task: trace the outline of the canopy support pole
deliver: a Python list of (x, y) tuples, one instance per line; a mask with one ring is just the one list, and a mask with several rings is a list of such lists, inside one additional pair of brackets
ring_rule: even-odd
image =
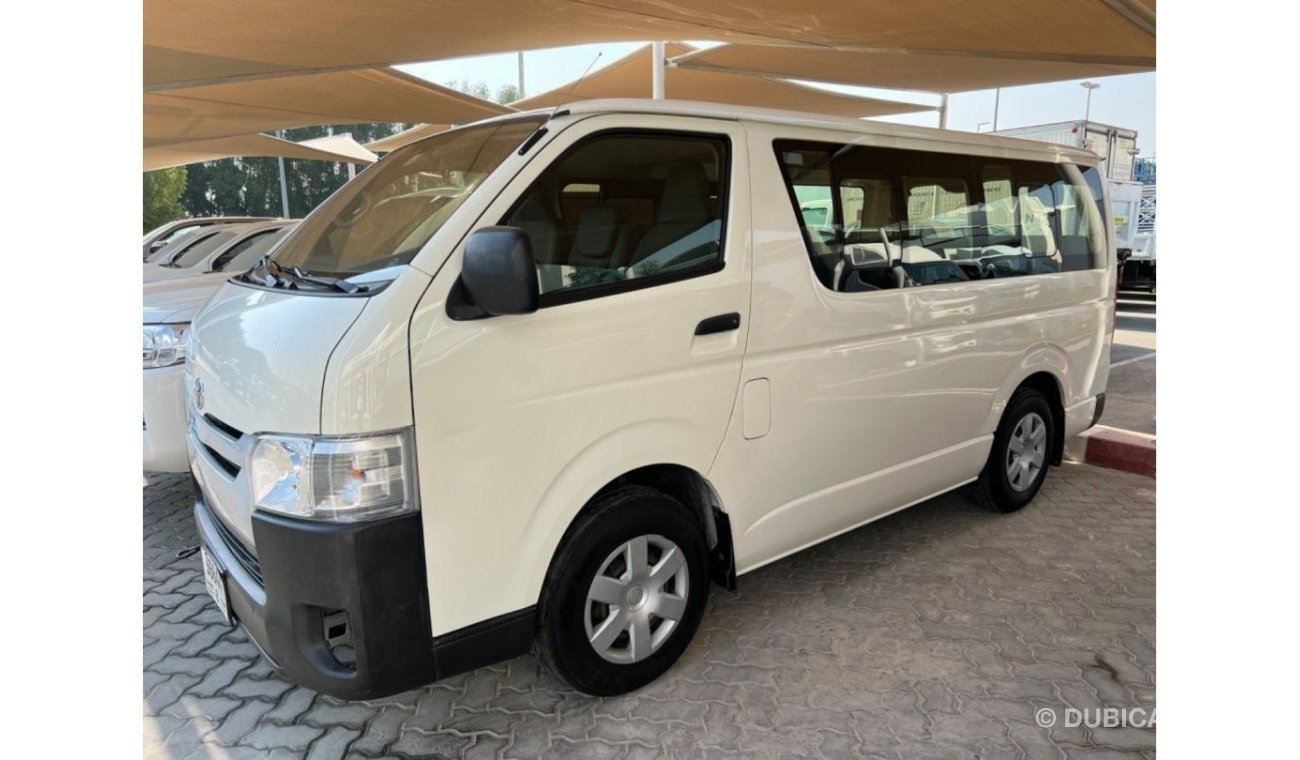
[[(349, 182), (356, 177), (356, 164), (349, 162), (346, 164)], [(350, 132), (344, 132), (343, 136), (351, 138), (353, 134)], [(329, 129), (331, 135), (333, 132), (333, 128), (332, 125)]]
[(1000, 102), (1000, 88), (995, 88), (995, 101), (993, 119), (993, 131), (997, 131), (998, 129), (999, 110)]
[(665, 43), (661, 41), (652, 42), (652, 99), (661, 100), (665, 98), (665, 70), (666, 66), (665, 55)]
[[(290, 218), (287, 185), (285, 161), (282, 156), (278, 158), (280, 191), (282, 208), (282, 218)], [(277, 137), (284, 138), (284, 130), (277, 130)]]
[(517, 55), (518, 77), (517, 87), (518, 99), (522, 99), (526, 97), (525, 86), (524, 51), (518, 51)]
[(941, 102), (938, 110), (939, 118), (939, 129), (947, 129), (947, 123), (949, 99), (948, 93), (941, 93)]

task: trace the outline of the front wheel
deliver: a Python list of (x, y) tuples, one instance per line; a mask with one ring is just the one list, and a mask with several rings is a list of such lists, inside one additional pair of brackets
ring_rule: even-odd
[(1012, 397), (996, 431), (988, 460), (978, 480), (971, 489), (977, 503), (1002, 512), (1011, 512), (1021, 509), (1033, 500), (1045, 479), (1052, 456), (1052, 444), (1054, 440), (1054, 418), (1046, 398), (1036, 389), (1026, 387), (1018, 390)]
[(601, 497), (581, 519), (554, 560), (544, 588), (539, 618), (539, 653), (553, 671), (579, 691), (600, 697), (621, 694), (645, 686), (669, 669), (689, 644), (706, 607), (710, 583), (707, 549), (699, 523), (682, 504), (657, 490), (641, 487), (624, 487)]

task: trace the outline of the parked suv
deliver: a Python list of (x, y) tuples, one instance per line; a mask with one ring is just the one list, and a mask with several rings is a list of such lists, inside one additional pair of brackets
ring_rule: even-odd
[(190, 272), (190, 276), (144, 284), (143, 290), (143, 466), (146, 471), (185, 472), (190, 468), (186, 449), (186, 416), (184, 396), (184, 365), (186, 358), (186, 335), (191, 320), (206, 300), (231, 276), (249, 269), (270, 252), (290, 230), (295, 222), (284, 222), (269, 230), (247, 235), (239, 242), (230, 242), (228, 254), (211, 263), (211, 272)]
[(256, 222), (208, 226), (198, 233), (186, 236), (176, 243), (162, 249), (143, 265), (143, 279), (146, 283), (223, 271), (246, 250), (253, 247), (264, 248), (259, 243), (297, 222), (287, 220), (274, 220), (267, 222)]
[(230, 217), (199, 217), (176, 220), (159, 226), (145, 235), (143, 241), (143, 256), (145, 260), (165, 246), (175, 242), (183, 237), (209, 225), (218, 224), (269, 221), (274, 217), (255, 217), (234, 216)]

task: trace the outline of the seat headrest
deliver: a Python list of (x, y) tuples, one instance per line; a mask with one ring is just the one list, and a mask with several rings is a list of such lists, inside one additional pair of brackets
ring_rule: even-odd
[(681, 162), (671, 166), (665, 180), (664, 189), (657, 220), (660, 223), (703, 223), (711, 218), (709, 195), (709, 183), (704, 169), (699, 163)]
[(587, 209), (582, 212), (573, 242), (573, 252), (585, 258), (603, 259), (610, 256), (622, 223), (621, 209), (613, 206), (600, 206)]
[(922, 246), (912, 243), (908, 243), (903, 246), (901, 254), (901, 262), (905, 264), (910, 264), (940, 261), (945, 261), (944, 257)]
[(547, 200), (538, 193), (532, 193), (519, 207), (514, 215), (514, 220), (527, 222), (544, 221), (555, 222), (556, 218)]

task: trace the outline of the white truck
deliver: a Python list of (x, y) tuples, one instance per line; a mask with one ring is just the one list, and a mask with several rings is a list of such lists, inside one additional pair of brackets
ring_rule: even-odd
[(1091, 121), (1078, 120), (1000, 130), (991, 134), (1087, 148), (1101, 157), (1100, 169), (1107, 182), (1113, 208), (1117, 257), (1121, 264), (1120, 280), (1122, 288), (1155, 291), (1155, 186), (1134, 181), (1134, 160), (1137, 154), (1137, 131)]

